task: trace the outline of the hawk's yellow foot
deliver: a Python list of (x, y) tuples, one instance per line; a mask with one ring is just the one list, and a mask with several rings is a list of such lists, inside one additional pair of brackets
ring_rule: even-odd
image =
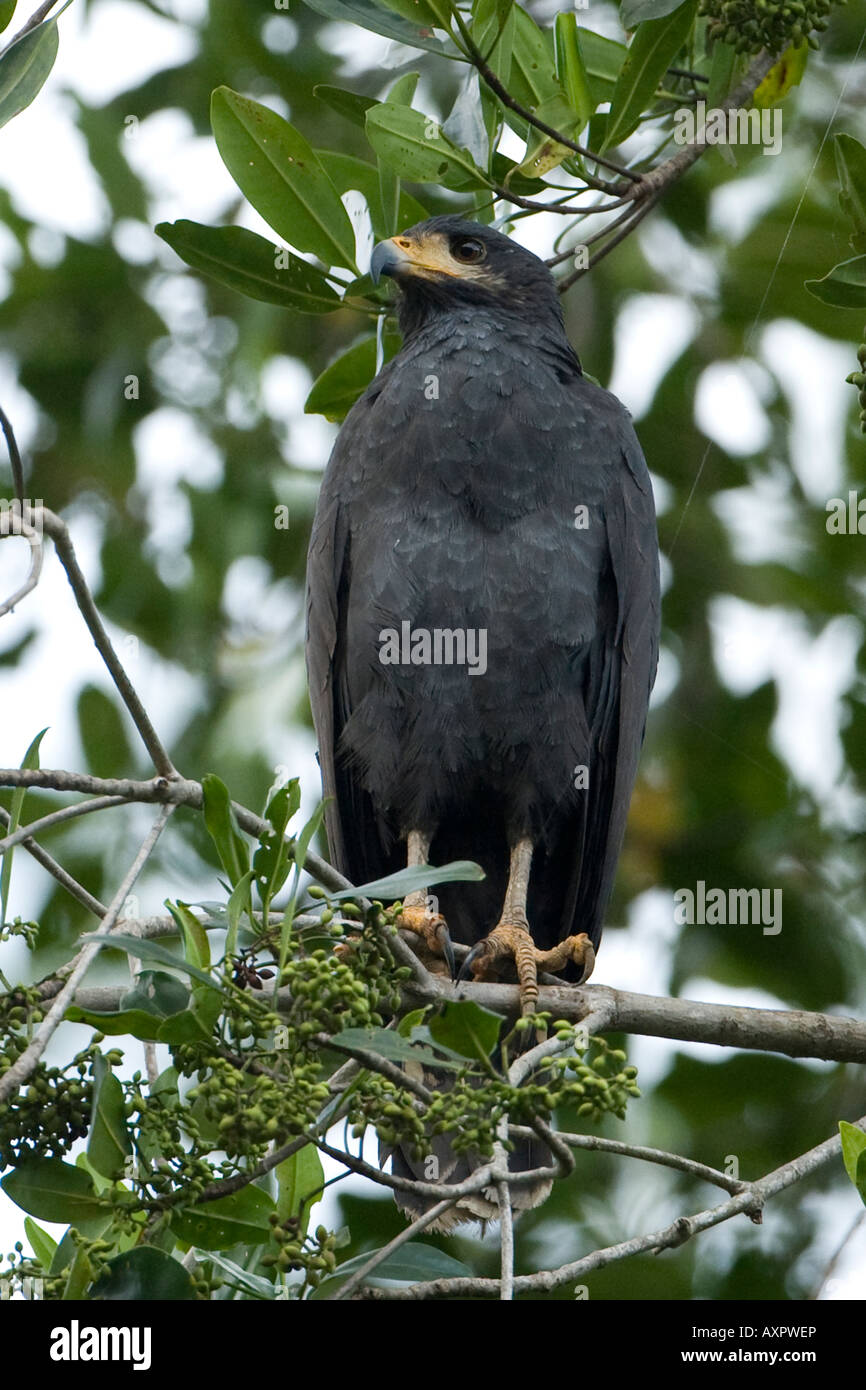
[(587, 933), (569, 936), (550, 950), (541, 950), (535, 946), (526, 921), (501, 920), (483, 940), (477, 943), (464, 960), (458, 978), (462, 980), (472, 977), (477, 981), (499, 978), (512, 964), (517, 974), (522, 1016), (535, 1013), (538, 993), (538, 969), (557, 973), (573, 962), (583, 968), (579, 983), (583, 983), (591, 975), (595, 962), (595, 952)]
[(425, 893), (413, 893), (406, 896), (396, 923), (399, 929), (411, 932), (418, 938), (416, 945), (417, 953), (427, 969), (436, 974), (447, 973), (452, 979), (455, 973), (455, 958), (452, 943), (444, 917), (440, 914), (431, 912), (428, 908)]

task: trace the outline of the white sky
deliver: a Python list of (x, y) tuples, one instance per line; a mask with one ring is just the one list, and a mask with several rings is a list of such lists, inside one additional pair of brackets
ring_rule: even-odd
[[(73, 120), (69, 89), (97, 105), (168, 65), (183, 63), (195, 49), (193, 32), (123, 0), (105, 0), (86, 15), (75, 5), (62, 17), (59, 61), (35, 104), (4, 128), (2, 180), (20, 213), (41, 223), (32, 251), (48, 264), (62, 257), (63, 237), (98, 238), (108, 226), (108, 208)], [(828, 815), (862, 821), (862, 802), (840, 782), (839, 702), (854, 678), (863, 625), (854, 619), (836, 619), (814, 640), (801, 617), (781, 608), (760, 608), (721, 594), (712, 607), (714, 658), (723, 681), (738, 695), (774, 678), (779, 702), (771, 740), (796, 781), (813, 789)], [(766, 327), (751, 358), (720, 361), (704, 370), (695, 400), (696, 423), (710, 441), (746, 461), (771, 439), (771, 383), (765, 364), (772, 363), (791, 405), (790, 464), (818, 512), (839, 485), (842, 436), (850, 403), (848, 350), (783, 319)], [(59, 565), (49, 556), (38, 592), (2, 623), (0, 651), (13, 646), (36, 618), (40, 632), (24, 669), (0, 673), (4, 713), (0, 762), (14, 766), (37, 729), (50, 726), (43, 745), (43, 766), (81, 765), (73, 702), (83, 683), (106, 685), (98, 655), (81, 636), (80, 621)], [(689, 343), (699, 324), (699, 299), (715, 286), (715, 267), (660, 218), (647, 224), (643, 244), (669, 292), (629, 296), (620, 311), (612, 386), (639, 423), (664, 372)], [(237, 192), (210, 139), (195, 137), (186, 113), (166, 110), (132, 128), (126, 152), (150, 193), (152, 219), (220, 221)], [(134, 439), (140, 480), (153, 500), (151, 545), (166, 565), (165, 582), (183, 583), (184, 568), (170, 568), (188, 525), (179, 482), (216, 486), (221, 461), (186, 413), (165, 405), (143, 421)], [(669, 894), (654, 892), (634, 903), (628, 931), (609, 933), (595, 979), (644, 992), (667, 992), (667, 944), (673, 932)], [(790, 534), (786, 459), (774, 479), (757, 479), (714, 500), (742, 559), (796, 561), (798, 539)], [(303, 362), (280, 356), (263, 372), (258, 406), (283, 424), (285, 456), (303, 467), (318, 468), (326, 459), (335, 429), (301, 412), (311, 380)], [(227, 749), (256, 729), (263, 747), (301, 775), (307, 812), (319, 793), (312, 739), (296, 729), (267, 727), (250, 677), (222, 733)], [(199, 700), (195, 678), (111, 634), (133, 661), (136, 685), (168, 746)], [(169, 275), (151, 291), (159, 310), (194, 332), (205, 319), (201, 290), (146, 225), (126, 222), (113, 233), (121, 254), (142, 261), (155, 243)], [(291, 599), (251, 556), (235, 565), (227, 577), (224, 608), (236, 625), (266, 632)], [(722, 186), (712, 200), (714, 224), (734, 238), (745, 236), (773, 193), (774, 169)], [(406, 56), (385, 40), (334, 24), (327, 35), (349, 78), (375, 58), (384, 69)], [(15, 381), (15, 363), (0, 355), (0, 396), (26, 450), (39, 426), (35, 407)], [(69, 519), (83, 569), (96, 586), (100, 523), (81, 505)], [(866, 1297), (866, 1274), (855, 1272), (866, 1251), (865, 1231), (837, 1269), (832, 1297)], [(725, 1002), (785, 1007), (759, 993), (702, 980), (689, 982), (684, 995)], [(631, 1049), (647, 1080), (666, 1071), (674, 1045), (659, 1040), (633, 1039)], [(41, 871), (17, 855), (12, 911), (23, 911), (41, 893)], [(10, 592), (27, 562), (23, 542), (0, 546), (0, 592)], [(518, 235), (540, 254), (547, 254), (558, 224), (546, 217), (518, 223)], [(0, 1198), (0, 1246), (6, 1250), (21, 1234), (22, 1213)], [(17, 256), (13, 240), (0, 227), (0, 293)], [(669, 694), (678, 669), (674, 653), (664, 653), (655, 702)], [(291, 19), (275, 16), (268, 40), (287, 50), (294, 42)], [(852, 1203), (840, 1195), (827, 1208), (833, 1233), (850, 1221)], [(669, 506), (665, 459), (653, 459), (660, 512)], [(156, 881), (143, 888), (143, 912), (158, 910), (165, 887)], [(288, 710), (300, 692), (301, 670), (281, 675)], [(203, 14), (206, 0), (174, 0), (179, 20)], [(646, 1192), (646, 1169), (636, 1164), (623, 1183)], [(679, 1044), (676, 1049), (722, 1060), (720, 1050)], [(255, 213), (247, 209), (245, 224), (264, 230)], [(648, 963), (656, 960), (658, 979), (647, 978)]]

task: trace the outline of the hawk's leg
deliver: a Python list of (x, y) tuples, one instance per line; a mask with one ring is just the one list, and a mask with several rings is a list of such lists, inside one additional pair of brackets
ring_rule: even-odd
[[(455, 970), (455, 960), (451, 940), (444, 917), (429, 910), (426, 889), (419, 889), (408, 894), (404, 900), (397, 924), (401, 929), (410, 931), (418, 936), (423, 944), (421, 955), (424, 963), (434, 973), (444, 974), (443, 960), (449, 974), (453, 977)], [(411, 868), (426, 864), (430, 843), (430, 836), (414, 830), (409, 832), (407, 839), (407, 867)]]
[(560, 971), (571, 961), (583, 967), (581, 982), (589, 977), (594, 967), (595, 953), (586, 933), (569, 936), (548, 951), (538, 950), (532, 939), (526, 909), (533, 845), (529, 838), (523, 838), (511, 847), (508, 883), (500, 921), (487, 936), (474, 947), (462, 965), (459, 978), (466, 979), (471, 974), (477, 981), (497, 976), (501, 964), (512, 963), (516, 969), (523, 1015), (535, 1013), (538, 993), (538, 970)]

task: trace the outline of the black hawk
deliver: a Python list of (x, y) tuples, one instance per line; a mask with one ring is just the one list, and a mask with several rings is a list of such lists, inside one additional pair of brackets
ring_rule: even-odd
[(439, 216), (417, 225), (374, 248), (372, 276), (389, 275), (397, 284), (403, 345), (347, 414), (325, 473), (309, 547), (307, 659), (332, 861), (355, 884), (373, 880), (404, 866), (472, 858), (486, 870), (484, 881), (438, 886), (438, 912), (421, 891), (407, 897), (400, 920), (439, 958), (452, 959), (449, 937), (472, 948), (460, 974), (484, 978), (517, 968), (524, 1011), (534, 1008), (539, 966), (579, 981), (591, 971), (620, 852), (657, 661), (659, 617), (658, 544), (650, 478), (628, 412), (613, 395), (587, 379), (566, 336), (556, 283), (542, 260), (504, 235), (454, 216)]

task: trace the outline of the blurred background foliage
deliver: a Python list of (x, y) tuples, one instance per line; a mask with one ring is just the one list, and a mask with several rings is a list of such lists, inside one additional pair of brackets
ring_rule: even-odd
[[(846, 256), (850, 226), (840, 210), (829, 130), (863, 134), (866, 64), (851, 66), (862, 38), (862, 16), (853, 5), (835, 15), (800, 89), (785, 101), (783, 153), (773, 160), (741, 147), (734, 167), (710, 151), (641, 228), (567, 295), (567, 326), (587, 370), (604, 383), (639, 350), (650, 363), (651, 390), (636, 412), (638, 433), (659, 488), (661, 548), (666, 557), (662, 672), (597, 980), (641, 989), (862, 1015), (864, 1004), (863, 840), (866, 709), (862, 647), (863, 537), (827, 534), (825, 502), (863, 484), (863, 450), (851, 388), (835, 417), (816, 394), (816, 360), (841, 344), (853, 370), (863, 314), (822, 305), (802, 285)], [(299, 0), (288, 15), (262, 0), (217, 0), (175, 7), (170, 0), (125, 0), (183, 27), (193, 39), (188, 56), (100, 104), (68, 91), (66, 99), (108, 209), (101, 233), (46, 242), (0, 179), (8, 286), (0, 310), (1, 353), (35, 409), (27, 450), (28, 492), (86, 530), (96, 596), (135, 672), (165, 673), (177, 707), (162, 709), (177, 767), (192, 777), (215, 770), (239, 800), (259, 810), (279, 764), (316, 786), (302, 663), (304, 551), (331, 428), (303, 420), (303, 400), (320, 372), (367, 327), (357, 311), (305, 317), (246, 299), (185, 269), (150, 230), (159, 219), (195, 216), (178, 186), (169, 198), (134, 155), (143, 131), (170, 111), (208, 139), (210, 92), (222, 84), (280, 108), (318, 146), (370, 158), (363, 132), (312, 93), (320, 82), (380, 97), (402, 70), (420, 69), (426, 108), (446, 114), (457, 92), (457, 65), (406, 50), (388, 71), (371, 64), (388, 46), (364, 44)], [(644, 1067), (644, 1098), (602, 1132), (678, 1151), (718, 1167), (735, 1154), (743, 1177), (755, 1177), (823, 1139), (864, 1110), (863, 1069), (630, 1040), (630, 1058)], [(859, 1205), (838, 1164), (774, 1203), (761, 1229), (742, 1220), (673, 1252), (614, 1265), (590, 1279), (591, 1298), (807, 1298)], [(559, 1263), (717, 1200), (686, 1176), (587, 1153), (547, 1206), (520, 1221), (518, 1255), (522, 1271)], [(61, 668), (55, 674), (76, 714), (80, 745), (68, 764), (100, 774), (148, 776), (150, 769), (108, 687)], [(777, 937), (749, 927), (673, 926), (673, 891), (702, 879), (710, 886), (782, 888), (785, 925)], [(112, 814), (45, 838), (47, 847), (105, 900), (140, 822)], [(216, 866), (197, 817), (179, 811), (148, 871), (156, 908), (166, 893), (215, 896)], [(754, 383), (762, 442), (728, 450), (698, 405), (708, 374), (722, 364)], [(28, 913), (44, 924), (37, 974), (56, 964), (93, 923), (51, 880), (41, 878)], [(57, 617), (30, 598), (1, 636), (6, 701), (24, 699), (32, 645)], [(379, 1245), (402, 1225), (390, 1198), (354, 1188), (339, 1200), (355, 1252)], [(687, 343), (673, 351), (636, 329), (635, 304), (687, 307)], [(191, 450), (166, 480), (148, 459), (147, 428), (169, 419)], [(820, 666), (840, 671), (829, 726), (816, 727), (807, 693)], [(785, 663), (753, 662), (763, 609), (790, 635)], [(485, 1273), (496, 1273), (496, 1247), (472, 1234), (447, 1244)], [(466, 199), (413, 188), (431, 212), (467, 207)], [(582, 23), (616, 34), (616, 9), (596, 3)], [(740, 602), (732, 638), (719, 639), (719, 603)], [(808, 753), (829, 743), (837, 762), (816, 777)], [(24, 752), (4, 733), (0, 760), (14, 766)], [(737, 677), (738, 645), (751, 654), (755, 678)], [(27, 818), (54, 807), (57, 799), (31, 794)], [(556, 5), (528, 3), (538, 23), (550, 23)], [(231, 222), (242, 205), (239, 195), (210, 220)], [(89, 19), (114, 0), (79, 0)], [(273, 523), (279, 505), (289, 507), (288, 530)]]

